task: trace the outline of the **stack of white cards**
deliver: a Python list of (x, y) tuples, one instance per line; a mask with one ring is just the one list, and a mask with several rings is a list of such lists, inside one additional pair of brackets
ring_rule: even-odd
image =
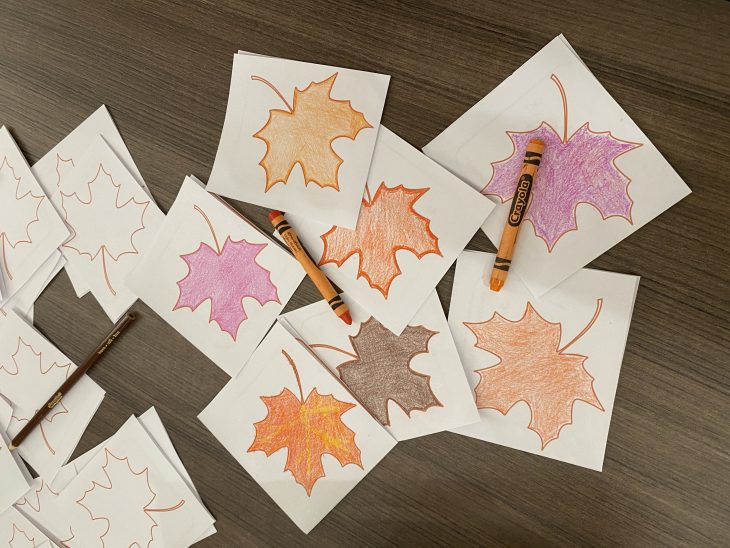
[(55, 543), (67, 547), (110, 546), (189, 546), (215, 533), (214, 519), (203, 505), (188, 473), (177, 454), (155, 409), (152, 408), (138, 418), (132, 417), (109, 439), (65, 466), (51, 479), (37, 478), (9, 511), (9, 520), (15, 520), (19, 514)]

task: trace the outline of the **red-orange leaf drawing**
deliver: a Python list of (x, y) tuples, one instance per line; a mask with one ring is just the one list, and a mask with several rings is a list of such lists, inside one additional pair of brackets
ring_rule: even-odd
[(8, 254), (20, 244), (28, 244), (33, 242), (30, 234), (30, 228), (32, 224), (39, 221), (39, 211), (45, 196), (32, 194), (31, 189), (25, 192), (21, 191), (21, 177), (17, 176), (14, 169), (8, 161), (5, 156), (0, 164), (0, 252), (2, 256), (2, 268), (9, 280), (14, 279), (9, 267)]
[(561, 324), (546, 321), (528, 301), (524, 314), (519, 320), (511, 321), (496, 313), (487, 321), (476, 323), (463, 322), (476, 336), (476, 347), (496, 355), (500, 360), (497, 365), (476, 371), (481, 378), (475, 390), (477, 407), (481, 409), (492, 408), (505, 415), (516, 403), (523, 401), (530, 407), (531, 419), (528, 429), (535, 431), (541, 440), (541, 450), (558, 437), (562, 428), (572, 423), (574, 402), (581, 401), (605, 411), (593, 388), (594, 378), (585, 370), (584, 363), (588, 356), (564, 352), (587, 333), (599, 316), (603, 300), (598, 298), (596, 312), (585, 328), (566, 344), (560, 346), (562, 331)]
[(513, 152), (507, 159), (492, 163), (493, 175), (481, 192), (499, 197), (503, 203), (513, 198), (523, 161), (523, 153), (531, 139), (541, 139), (545, 144), (545, 150), (532, 192), (530, 205), (525, 217), (533, 226), (536, 235), (544, 240), (550, 253), (560, 238), (568, 232), (578, 229), (576, 217), (577, 206), (582, 203), (590, 204), (598, 210), (604, 220), (617, 215), (632, 223), (631, 212), (633, 202), (627, 193), (631, 180), (615, 164), (616, 158), (642, 145), (614, 137), (610, 131), (593, 132), (587, 122), (568, 137), (568, 105), (566, 92), (557, 76), (553, 74), (551, 78), (558, 88), (563, 104), (564, 124), (562, 137), (550, 124), (544, 121), (536, 128), (528, 132), (506, 131), (513, 145)]
[(428, 353), (428, 344), (431, 338), (438, 333), (421, 326), (407, 326), (400, 336), (395, 335), (372, 317), (361, 323), (357, 334), (349, 337), (354, 354), (327, 344), (311, 344), (311, 348), (326, 348), (337, 351), (354, 358), (336, 367), (341, 379), (360, 402), (384, 425), (390, 425), (388, 402), (393, 400), (409, 417), (414, 410), (425, 411), (432, 407), (442, 405), (433, 392), (430, 386), (430, 376), (414, 371), (410, 365), (413, 358), (419, 354)]
[(295, 374), (299, 391), (299, 398), (285, 387), (277, 396), (260, 396), (267, 409), (266, 418), (254, 424), (256, 437), (247, 452), (263, 451), (267, 457), (282, 449), (287, 449), (287, 458), (285, 470), (291, 472), (296, 482), (302, 486), (310, 497), (315, 483), (326, 474), (321, 462), (324, 454), (331, 454), (343, 467), (351, 463), (362, 468), (361, 453), (355, 442), (355, 433), (342, 422), (341, 416), (356, 405), (340, 401), (332, 395), (320, 395), (315, 387), (304, 400), (300, 378), (294, 361), (286, 351), (282, 350), (282, 354), (290, 364)]
[[(61, 192), (61, 205), (64, 212), (64, 219), (71, 229), (72, 237), (62, 246), (88, 257), (91, 262), (100, 256), (106, 284), (113, 296), (117, 294), (110, 281), (106, 258), (116, 262), (124, 255), (139, 253), (133, 241), (136, 234), (145, 229), (144, 216), (150, 200), (139, 202), (133, 197), (125, 201), (120, 198), (121, 184), (117, 184), (101, 163), (95, 177), (85, 185), (89, 194), (88, 201), (81, 197), (75, 192), (68, 194)], [(120, 241), (119, 234), (123, 236)]]
[(36, 548), (37, 545), (34, 537), (29, 536), (25, 531), (13, 523), (10, 537), (8, 540), (8, 544), (10, 548)]
[(321, 82), (313, 82), (302, 91), (295, 87), (292, 106), (274, 85), (260, 76), (251, 76), (252, 80), (259, 81), (269, 86), (279, 97), (287, 109), (271, 109), (267, 123), (252, 137), (264, 140), (267, 150), (260, 164), (266, 172), (266, 192), (277, 183), (286, 183), (295, 165), (299, 164), (303, 172), (305, 185), (312, 182), (321, 187), (330, 187), (339, 191), (338, 171), (344, 160), (335, 153), (332, 144), (335, 139), (344, 138), (355, 139), (361, 130), (372, 127), (362, 113), (353, 109), (349, 100), (336, 100), (330, 96), (338, 74), (337, 72)]
[(93, 522), (98, 520), (106, 522), (106, 528), (99, 538), (101, 545), (105, 545), (142, 548), (150, 545), (154, 539), (154, 529), (159, 525), (153, 516), (156, 513), (176, 511), (186, 503), (184, 499), (169, 507), (155, 507), (157, 495), (150, 484), (148, 467), (135, 471), (128, 457), (118, 457), (105, 448), (105, 463), (101, 466), (106, 479), (99, 483), (94, 480), (88, 490), (75, 502), (87, 511)]
[(377, 289), (387, 300), (391, 283), (401, 272), (395, 253), (401, 250), (412, 252), (419, 260), (430, 253), (442, 256), (438, 243), (438, 237), (430, 230), (430, 220), (415, 211), (414, 205), (430, 188), (409, 189), (402, 185), (392, 188), (387, 187), (383, 181), (378, 188), (373, 198), (363, 199), (360, 213), (355, 230), (334, 226), (321, 236), (324, 246), (319, 264), (333, 263), (340, 267), (352, 256), (357, 254), (359, 258), (357, 278), (364, 277), (372, 288)]

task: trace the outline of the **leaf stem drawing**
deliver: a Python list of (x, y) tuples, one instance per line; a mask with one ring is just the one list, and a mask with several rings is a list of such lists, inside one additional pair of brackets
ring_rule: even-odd
[(104, 245), (101, 250), (101, 254), (103, 271), (106, 284), (112, 295), (116, 296), (116, 292), (112, 286), (108, 275), (108, 271), (106, 263), (106, 246)]
[(567, 96), (565, 90), (562, 85), (559, 79), (555, 74), (551, 74), (551, 79), (557, 86), (559, 90), (561, 97), (563, 106), (564, 122), (564, 128), (562, 142), (567, 144), (568, 138), (568, 113)]
[(202, 210), (198, 205), (194, 205), (194, 209), (203, 217), (209, 228), (211, 232), (216, 248), (217, 254), (220, 255), (222, 251), (214, 229), (210, 220), (208, 216)]
[(262, 77), (255, 75), (251, 75), (251, 80), (258, 81), (262, 82), (268, 86), (276, 93), (286, 106), (289, 112), (293, 114), (293, 108), (280, 91), (270, 82)]
[(303, 405), (305, 403), (305, 399), (303, 395), (303, 391), (301, 382), (299, 374), (295, 364), (291, 357), (286, 351), (282, 349), (282, 353), (285, 357), (291, 366), (295, 375), (299, 391), (300, 397), (300, 401)]
[(151, 513), (156, 512), (160, 513), (169, 512), (176, 510), (183, 506), (185, 504), (185, 500), (181, 499), (178, 503), (172, 506), (165, 508), (144, 508), (145, 513)]
[(324, 348), (336, 351), (354, 359), (358, 359), (359, 357), (357, 354), (349, 352), (338, 347), (332, 345), (321, 343), (317, 343), (315, 344), (309, 344), (310, 348)]
[(557, 353), (562, 353), (571, 346), (584, 336), (587, 332), (593, 325), (597, 319), (599, 315), (602, 308), (603, 302), (603, 298), (598, 298), (596, 302), (596, 309), (592, 318), (584, 328), (570, 341), (562, 347), (558, 349)]

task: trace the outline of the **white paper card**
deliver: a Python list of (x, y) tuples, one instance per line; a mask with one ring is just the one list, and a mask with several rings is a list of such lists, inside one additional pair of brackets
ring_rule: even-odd
[(99, 137), (92, 143), (69, 176), (65, 178), (52, 198), (73, 234), (61, 249), (72, 269), (68, 271), (70, 278), (82, 278), (106, 313), (112, 321), (118, 320), (136, 300), (136, 296), (124, 286), (123, 279), (137, 263), (141, 254), (150, 246), (159, 227), (164, 219), (164, 214), (146, 193), (103, 139)]
[(212, 525), (214, 521), (135, 417), (131, 417), (114, 436), (107, 440), (81, 472), (63, 489), (58, 498), (59, 507), (65, 509), (65, 518), (75, 537), (66, 544), (72, 547), (103, 545), (114, 546), (188, 546)]
[(368, 180), (366, 194), (356, 229), (352, 230), (316, 223), (298, 212), (286, 215), (302, 243), (329, 278), (344, 291), (346, 300), (351, 297), (390, 330), (399, 335), (495, 206), (492, 203), (386, 128), (381, 127)]
[(449, 323), (481, 415), (481, 423), (454, 429), (458, 433), (600, 471), (602, 466), (615, 395), (639, 278), (633, 276), (583, 268), (544, 296), (536, 297), (518, 280), (508, 284), (499, 292), (490, 291), (486, 280), (494, 261), (494, 254), (466, 251), (458, 259), (449, 316)]
[(140, 298), (226, 372), (232, 376), (242, 367), (301, 282), (304, 272), (298, 262), (285, 250), (215, 195), (210, 194), (196, 181), (187, 177), (154, 243), (128, 278), (127, 284)]
[(395, 445), (395, 441), (311, 352), (281, 325), (276, 323), (239, 375), (228, 383), (199, 416), (203, 423), (297, 525), (307, 533), (332, 510), (335, 506)]
[(424, 148), (424, 152), (499, 204), (482, 228), (492, 242), (498, 246), (512, 201), (528, 140), (536, 137), (546, 144), (541, 163), (533, 184), (531, 200), (512, 261), (511, 272), (517, 274), (534, 294), (541, 295), (609, 249), (690, 193), (689, 189), (656, 148), (596, 79), (561, 34), (557, 37)]
[(399, 337), (394, 335), (357, 304), (350, 307), (353, 323), (349, 327), (337, 317), (325, 301), (320, 301), (285, 314), (282, 319), (315, 353), (358, 399), (398, 441), (414, 438), (480, 421), (479, 416), (438, 296), (433, 291)]
[(9, 507), (4, 512), (0, 512), (0, 546), (11, 548), (50, 548), (54, 546), (47, 536), (30, 521), (13, 507)]
[(42, 265), (38, 268), (24, 285), (8, 299), (2, 309), (7, 310), (13, 310), (26, 320), (27, 322), (32, 324), (34, 303), (47, 286), (64, 266), (66, 262), (60, 251), (55, 250)]
[(360, 203), (372, 156), (390, 76), (341, 68), (248, 54), (235, 54), (226, 117), (216, 158), (209, 182), (209, 190), (222, 195), (271, 208), (297, 212), (318, 221), (353, 228), (357, 219)]
[[(10, 438), (18, 433), (27, 422), (76, 368), (75, 364), (50, 342), (11, 310), (0, 315), (0, 393), (10, 401), (14, 408), (8, 431)], [(66, 463), (104, 397), (104, 392), (89, 376), (84, 376), (74, 387), (48, 414), (37, 428), (26, 438), (17, 451), (41, 476), (52, 477), (61, 466)]]
[(10, 441), (4, 431), (0, 431), (0, 485), (3, 487), (0, 490), (0, 514), (9, 507), (29, 488), (32, 478), (22, 462), (17, 452), (11, 452), (9, 448)]
[(0, 307), (27, 283), (34, 274), (69, 236), (68, 230), (33, 174), (25, 159), (6, 127), (0, 129), (0, 281), (3, 288)]

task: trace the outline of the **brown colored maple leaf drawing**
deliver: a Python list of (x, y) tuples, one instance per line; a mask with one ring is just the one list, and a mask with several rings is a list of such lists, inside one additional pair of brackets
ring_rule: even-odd
[(564, 353), (567, 349), (585, 335), (598, 318), (603, 300), (599, 298), (594, 316), (584, 329), (569, 342), (561, 347), (561, 324), (546, 321), (528, 301), (524, 314), (519, 320), (511, 321), (496, 313), (487, 321), (476, 323), (463, 322), (476, 336), (476, 347), (496, 355), (500, 360), (497, 365), (475, 371), (481, 377), (475, 390), (477, 407), (481, 409), (490, 408), (495, 409), (504, 415), (518, 402), (523, 401), (530, 407), (531, 419), (528, 427), (540, 437), (542, 449), (558, 437), (562, 428), (572, 423), (574, 402), (582, 401), (604, 411), (593, 387), (594, 378), (585, 370), (584, 365), (587, 356)]
[(338, 171), (344, 160), (334, 152), (332, 144), (335, 139), (344, 138), (355, 139), (361, 130), (372, 127), (362, 113), (353, 109), (349, 100), (332, 99), (331, 94), (338, 72), (320, 82), (312, 82), (305, 90), (294, 89), (293, 107), (272, 83), (254, 74), (251, 79), (265, 83), (276, 93), (286, 106), (286, 110), (272, 108), (265, 126), (252, 136), (265, 142), (267, 150), (260, 163), (266, 174), (266, 192), (277, 183), (286, 183), (295, 165), (299, 164), (303, 172), (305, 185), (312, 182), (322, 187), (330, 187), (339, 191)]
[(12, 273), (9, 267), (7, 246), (13, 251), (17, 245), (33, 243), (30, 234), (30, 228), (32, 224), (39, 221), (39, 211), (45, 196), (32, 194), (31, 189), (25, 192), (21, 191), (21, 177), (17, 176), (14, 169), (5, 156), (0, 164), (0, 251), (2, 255), (2, 267), (8, 278), (13, 279)]
[(129, 461), (129, 457), (116, 457), (108, 448), (104, 448), (105, 461), (101, 468), (106, 479), (99, 483), (94, 480), (91, 485), (75, 503), (87, 511), (92, 520), (105, 520), (108, 526), (99, 538), (104, 546), (108, 542), (114, 546), (134, 547), (148, 547), (153, 540), (153, 529), (159, 525), (151, 514), (176, 511), (186, 503), (182, 498), (177, 504), (165, 508), (151, 507), (158, 495), (150, 485), (148, 467), (135, 471)]
[[(395, 335), (372, 317), (361, 324), (357, 334), (349, 337), (355, 354), (349, 354), (356, 358), (336, 367), (341, 379), (362, 404), (384, 425), (390, 425), (388, 402), (393, 401), (409, 416), (415, 410), (424, 411), (432, 407), (442, 405), (430, 388), (430, 376), (416, 372), (409, 365), (414, 356), (428, 352), (428, 344), (431, 338), (438, 333), (421, 326), (407, 326), (400, 336)], [(311, 345), (315, 347), (323, 345)]]
[(358, 278), (364, 277), (372, 288), (377, 289), (387, 300), (391, 283), (401, 272), (395, 253), (402, 250), (411, 252), (419, 259), (430, 253), (442, 256), (438, 243), (438, 237), (430, 230), (430, 220), (414, 210), (414, 205), (430, 188), (409, 189), (401, 185), (390, 189), (382, 181), (373, 198), (362, 199), (362, 205), (355, 230), (334, 226), (321, 236), (324, 246), (323, 252), (319, 262), (320, 266), (329, 263), (333, 263), (340, 267), (353, 255), (359, 255)]
[[(133, 196), (124, 202), (120, 198), (121, 184), (117, 184), (110, 173), (100, 163), (96, 176), (87, 183), (90, 197), (86, 201), (75, 192), (69, 194), (61, 193), (61, 206), (64, 212), (64, 219), (71, 230), (73, 236), (62, 246), (88, 257), (92, 262), (100, 255), (106, 284), (113, 296), (117, 294), (111, 283), (106, 261), (107, 257), (116, 263), (123, 255), (139, 253), (133, 241), (135, 233), (145, 229), (144, 216), (150, 200), (139, 202)], [(123, 244), (118, 244), (118, 233), (129, 237)]]
[(344, 413), (353, 408), (355, 404), (339, 401), (332, 395), (321, 395), (314, 387), (305, 400), (303, 394), (300, 378), (294, 361), (286, 351), (282, 350), (282, 354), (290, 364), (295, 374), (299, 390), (299, 398), (286, 387), (276, 396), (260, 396), (267, 409), (267, 416), (262, 420), (255, 423), (255, 438), (247, 452), (263, 451), (267, 457), (282, 449), (287, 449), (287, 459), (284, 471), (291, 471), (296, 482), (302, 486), (310, 497), (315, 483), (326, 475), (321, 460), (325, 453), (333, 456), (343, 467), (349, 464), (354, 464), (362, 468), (361, 453), (355, 442), (355, 433), (343, 423), (341, 418)]

